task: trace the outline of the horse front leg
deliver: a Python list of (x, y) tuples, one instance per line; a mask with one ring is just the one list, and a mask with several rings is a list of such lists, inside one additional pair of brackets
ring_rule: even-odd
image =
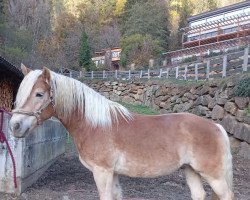
[(113, 200), (113, 178), (114, 172), (111, 170), (110, 170), (103, 168), (99, 167), (95, 167), (93, 171), (93, 174), (94, 178), (99, 194), (100, 200)]

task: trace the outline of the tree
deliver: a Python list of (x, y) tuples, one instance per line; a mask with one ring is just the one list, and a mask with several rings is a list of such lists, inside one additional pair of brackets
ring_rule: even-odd
[(81, 37), (80, 44), (79, 59), (79, 63), (80, 67), (82, 67), (86, 69), (88, 71), (92, 70), (91, 69), (91, 61), (90, 48), (87, 35), (85, 32), (83, 32)]
[(147, 1), (143, 3), (141, 1), (140, 3), (136, 2), (132, 5), (130, 9), (125, 11), (125, 15), (122, 21), (122, 30), (124, 36), (128, 36), (136, 34), (140, 34), (143, 35), (147, 34), (160, 41), (160, 46), (167, 50), (168, 48), (168, 38), (169, 34), (168, 25), (168, 19), (167, 4), (163, 1), (157, 0), (153, 0), (151, 1)]
[(121, 43), (122, 50), (121, 55), (121, 64), (125, 67), (133, 63), (138, 67), (139, 66), (148, 66), (149, 59), (154, 57), (159, 56), (163, 49), (160, 45), (160, 41), (156, 39), (155, 39), (150, 35), (135, 34), (127, 37), (122, 38)]

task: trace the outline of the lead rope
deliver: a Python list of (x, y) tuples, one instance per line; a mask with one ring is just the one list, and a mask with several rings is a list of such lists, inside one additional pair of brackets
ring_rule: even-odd
[(8, 113), (6, 114), (11, 115), (9, 112), (4, 109), (0, 108), (1, 117), (0, 130), (0, 142), (3, 143), (5, 142), (9, 153), (10, 154), (13, 166), (13, 175), (14, 187), (17, 188), (17, 184), (16, 169), (16, 165), (14, 157), (12, 151), (10, 147), (7, 139), (3, 131), (3, 125), (4, 113)]

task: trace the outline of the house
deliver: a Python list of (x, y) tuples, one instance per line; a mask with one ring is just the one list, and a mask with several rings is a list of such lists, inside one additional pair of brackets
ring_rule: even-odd
[(0, 56), (0, 102), (0, 108), (3, 108), (9, 111), (11, 111), (12, 107), (15, 97), (16, 94), (20, 84), (24, 76), (23, 75), (21, 71), (5, 59), (4, 58)]
[(111, 69), (109, 70), (118, 70), (120, 67), (119, 63), (120, 59), (120, 54), (122, 50), (121, 48), (115, 47), (114, 48), (108, 49), (103, 49), (99, 52), (95, 52), (95, 56), (91, 58), (93, 59), (92, 60), (95, 64), (97, 68), (100, 68), (102, 66), (107, 66)]
[(188, 18), (188, 26), (182, 29), (183, 33), (182, 40), (182, 49), (175, 51), (164, 53), (164, 58), (165, 56), (167, 62), (170, 66), (180, 62), (184, 59), (192, 57), (201, 57), (209, 55), (212, 53), (217, 53), (221, 51), (227, 51), (231, 49), (250, 44), (250, 1), (244, 1), (239, 3), (228, 6), (207, 12), (192, 16)]

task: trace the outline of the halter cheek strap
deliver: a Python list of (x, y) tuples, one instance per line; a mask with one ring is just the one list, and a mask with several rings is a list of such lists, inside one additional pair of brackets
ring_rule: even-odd
[(15, 109), (11, 112), (13, 113), (22, 114), (30, 116), (35, 116), (37, 120), (37, 125), (41, 125), (42, 123), (41, 115), (44, 110), (51, 104), (55, 112), (55, 105), (53, 97), (53, 90), (51, 86), (50, 92), (50, 96), (47, 102), (42, 106), (41, 107), (41, 108), (34, 112), (27, 111), (22, 109)]

